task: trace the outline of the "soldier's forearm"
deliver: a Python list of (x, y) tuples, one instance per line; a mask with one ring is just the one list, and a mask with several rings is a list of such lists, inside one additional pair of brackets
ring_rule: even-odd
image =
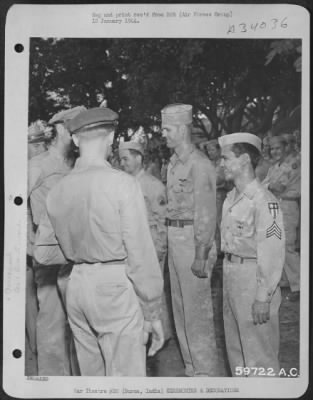
[(199, 260), (207, 260), (208, 258), (209, 253), (211, 246), (209, 246), (199, 245), (195, 247), (195, 258)]

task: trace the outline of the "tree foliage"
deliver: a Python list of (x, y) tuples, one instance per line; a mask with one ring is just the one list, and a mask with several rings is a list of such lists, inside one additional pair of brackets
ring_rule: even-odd
[(274, 114), (277, 123), (288, 116), (293, 109), (300, 104), (301, 75), (297, 70), (299, 63), (295, 65), (295, 52), (301, 51), (301, 44), (295, 40), (272, 41), (267, 40), (183, 39), (51, 39), (35, 38), (31, 40), (30, 63), (30, 79), (29, 118), (31, 122), (38, 118), (46, 120), (59, 109), (83, 104), (87, 107), (98, 106), (102, 99), (107, 99), (108, 106), (120, 113), (120, 130), (141, 125), (145, 127), (160, 123), (160, 111), (166, 104), (174, 102), (185, 102), (194, 105), (195, 123), (204, 128), (206, 119), (196, 118), (201, 115), (207, 116), (213, 125), (212, 135), (216, 136), (223, 132), (228, 133), (241, 130), (248, 130), (257, 134), (266, 132), (272, 125)]

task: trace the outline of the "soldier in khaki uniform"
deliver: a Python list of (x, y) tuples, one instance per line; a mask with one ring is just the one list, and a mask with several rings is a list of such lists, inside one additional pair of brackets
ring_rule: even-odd
[(286, 144), (285, 149), (286, 156), (284, 161), (291, 164), (295, 163), (301, 164), (301, 157), (300, 152), (296, 150), (296, 138), (294, 134), (286, 133), (285, 133), (281, 135), (285, 140)]
[(223, 204), (227, 193), (229, 189), (229, 184), (225, 179), (224, 171), (221, 165), (221, 150), (217, 139), (214, 139), (207, 142), (205, 147), (209, 158), (212, 162), (215, 167), (216, 175), (216, 199), (217, 217), (216, 244), (218, 253), (220, 253), (220, 227), (221, 223), (222, 215)]
[[(157, 254), (162, 273), (164, 276), (164, 265), (167, 252), (167, 238), (166, 215), (166, 209), (167, 205), (166, 198), (166, 191), (164, 186), (161, 181), (143, 169), (144, 148), (140, 143), (133, 141), (127, 142), (122, 142), (119, 146), (119, 150), (120, 164), (124, 171), (136, 177), (139, 183), (144, 196), (150, 230), (153, 241)], [(161, 316), (164, 332), (165, 341), (172, 336), (169, 312), (166, 303), (165, 297), (163, 294), (162, 303), (163, 308)]]
[[(228, 357), (233, 376), (252, 376), (262, 375), (263, 369), (267, 377), (270, 368), (273, 375), (279, 372), (278, 352), (279, 348), (279, 318), (278, 313), (281, 300), (280, 289), (278, 285), (281, 275), (284, 262), (285, 242), (282, 213), (278, 201), (255, 177), (255, 170), (261, 150), (261, 141), (257, 136), (247, 133), (235, 133), (220, 137), (219, 142), (222, 148), (222, 165), (224, 169), (226, 179), (234, 181), (235, 188), (229, 192), (224, 203), (221, 229), (222, 239), (222, 249), (225, 253), (224, 264), (224, 298), (223, 311), (226, 345)], [(243, 367), (247, 367), (245, 375), (243, 371)]]
[(270, 141), (272, 158), (277, 162), (270, 168), (266, 177), (262, 183), (266, 187), (274, 194), (279, 201), (284, 217), (284, 224), (286, 235), (286, 257), (284, 269), (288, 279), (291, 291), (287, 298), (292, 301), (299, 300), (300, 292), (300, 257), (296, 249), (297, 228), (299, 224), (299, 201), (301, 194), (301, 175), (300, 164), (295, 160), (291, 163), (286, 161), (286, 142), (283, 136), (273, 136)]
[[(290, 164), (291, 166), (296, 164), (299, 165), (300, 171), (301, 169), (301, 154), (300, 149), (297, 149), (297, 138), (295, 134), (286, 133), (282, 135), (286, 141), (287, 144), (285, 148), (286, 152), (286, 155), (285, 162)], [(300, 225), (301, 215), (301, 198), (300, 196), (298, 200), (299, 212), (299, 223), (296, 230), (296, 250), (299, 251), (300, 249), (300, 239), (301, 229)]]
[(168, 166), (167, 185), (168, 209), (168, 222), (169, 266), (173, 309), (175, 325), (181, 351), (185, 366), (185, 375), (190, 376), (220, 376), (219, 364), (214, 326), (210, 281), (211, 273), (216, 257), (216, 249), (214, 239), (216, 224), (216, 180), (214, 167), (205, 155), (191, 144), (192, 105), (175, 104), (165, 107), (162, 111), (162, 132), (167, 142), (167, 146), (175, 151)]
[(48, 215), (41, 223), (36, 239), (35, 258), (43, 264), (63, 264), (69, 261), (74, 264), (66, 290), (66, 306), (70, 324), (73, 332), (80, 370), (83, 376), (146, 376), (146, 346), (149, 333), (152, 332), (152, 343), (148, 354), (153, 355), (162, 347), (164, 341), (160, 313), (163, 280), (149, 229), (143, 196), (138, 181), (133, 177), (121, 171), (112, 168), (107, 159), (110, 153), (118, 117), (115, 112), (107, 108), (93, 108), (85, 111), (70, 121), (67, 126), (80, 150), (80, 156), (71, 172), (56, 184), (47, 197), (47, 209)]
[(273, 162), (270, 156), (270, 138), (269, 136), (265, 136), (262, 141), (262, 152), (261, 157), (255, 170), (256, 177), (258, 178), (261, 183), (265, 178), (271, 165), (273, 165)]
[[(40, 375), (48, 376), (71, 375), (67, 339), (67, 325), (65, 313), (57, 287), (57, 281), (58, 269), (42, 266), (36, 263), (34, 267), (39, 309), (37, 317), (37, 341), (38, 363), (38, 371)], [(53, 128), (54, 136), (51, 140), (51, 144), (48, 150), (32, 158), (29, 163), (28, 176), (28, 194), (34, 226), (38, 227), (42, 217), (46, 211), (46, 199), (49, 192), (56, 183), (70, 171), (71, 166), (67, 157), (70, 146), (71, 140), (69, 133), (64, 126), (64, 122), (72, 118), (84, 109), (83, 107), (76, 107), (76, 108), (60, 112), (53, 116), (49, 123)]]
[[(37, 353), (36, 334), (36, 323), (38, 311), (37, 292), (34, 278), (33, 263), (33, 248), (35, 236), (35, 232), (31, 212), (29, 201), (28, 200), (27, 209), (27, 261), (26, 284), (26, 336), (29, 348), (35, 357)], [(34, 157), (46, 151), (46, 145), (47, 139), (44, 132), (45, 127), (41, 121), (37, 121), (28, 127), (28, 160), (30, 160)]]

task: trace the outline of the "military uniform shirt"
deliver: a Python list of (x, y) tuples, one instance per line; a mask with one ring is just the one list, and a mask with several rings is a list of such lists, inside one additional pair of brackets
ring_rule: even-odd
[(270, 167), (268, 173), (266, 177), (262, 183), (267, 189), (270, 184), (280, 183), (286, 187), (280, 194), (279, 199), (285, 199), (290, 200), (292, 199), (297, 200), (301, 195), (301, 175), (300, 164), (296, 161), (291, 163), (285, 161), (281, 163), (276, 163)]
[[(101, 165), (83, 164), (81, 159), (78, 159), (73, 170), (56, 185), (49, 193), (47, 199), (47, 208), (49, 216), (44, 219), (38, 229), (35, 250), (35, 258), (42, 264), (62, 263), (62, 252), (66, 259), (76, 264), (89, 263), (104, 263), (118, 260), (122, 262), (127, 258), (127, 274), (142, 304), (143, 311), (146, 319), (150, 320), (159, 318), (163, 281), (155, 249), (151, 237), (147, 220), (144, 201), (140, 186), (136, 179), (121, 171), (113, 169), (110, 164), (104, 161)], [(62, 250), (58, 250), (58, 242)]]
[(63, 157), (59, 153), (52, 145), (49, 150), (42, 153), (37, 156), (35, 156), (29, 161), (28, 170), (28, 197), (30, 197), (30, 205), (34, 224), (38, 225), (41, 217), (45, 210), (45, 205), (46, 197), (51, 188), (65, 175), (70, 171), (70, 168)]
[(136, 178), (140, 184), (146, 206), (149, 226), (154, 244), (158, 255), (166, 253), (167, 247), (167, 238), (166, 215), (166, 209), (167, 205), (166, 200), (166, 191), (164, 186), (161, 181), (143, 169), (136, 175)]
[(260, 160), (257, 165), (255, 171), (256, 176), (259, 180), (261, 182), (264, 180), (267, 175), (268, 171), (272, 164), (271, 161), (262, 157), (261, 156)]
[(190, 145), (180, 157), (174, 153), (171, 158), (168, 168), (167, 183), (168, 211), (167, 215), (169, 219), (182, 219), (194, 221), (195, 243), (196, 248), (210, 247), (213, 243), (216, 225), (216, 176), (214, 167), (207, 157), (193, 145)]
[(292, 165), (295, 165), (295, 162), (300, 168), (301, 160), (301, 154), (298, 152), (294, 152), (290, 154), (285, 158), (284, 162), (288, 163)]
[(269, 301), (280, 280), (285, 258), (285, 236), (282, 213), (276, 198), (266, 189), (262, 185), (256, 178), (245, 188), (244, 192), (240, 194), (236, 197), (236, 188), (229, 192), (224, 202), (221, 229), (221, 248), (226, 253), (230, 253), (245, 258), (255, 258), (257, 263), (257, 279), (258, 289), (256, 295), (256, 299), (260, 301)]

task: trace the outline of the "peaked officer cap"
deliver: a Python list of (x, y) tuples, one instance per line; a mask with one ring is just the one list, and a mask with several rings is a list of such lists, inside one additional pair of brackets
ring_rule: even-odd
[(63, 110), (54, 115), (49, 121), (48, 123), (51, 125), (52, 124), (61, 123), (65, 123), (70, 120), (77, 116), (77, 115), (83, 111), (84, 111), (87, 109), (83, 106), (78, 106), (70, 109), (64, 110)]
[(70, 132), (71, 134), (78, 133), (82, 130), (90, 129), (94, 127), (98, 127), (108, 125), (117, 125), (118, 121), (118, 114), (112, 110), (104, 107), (100, 108), (97, 107), (83, 111), (73, 118), (66, 123), (66, 127)]

